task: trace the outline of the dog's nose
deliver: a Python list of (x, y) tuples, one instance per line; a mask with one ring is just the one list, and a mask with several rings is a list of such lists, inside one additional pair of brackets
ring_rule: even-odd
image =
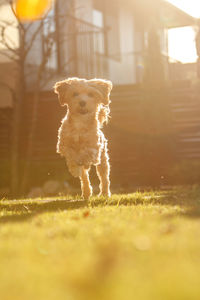
[(83, 107), (86, 105), (85, 100), (84, 102), (83, 100), (79, 102), (79, 104), (82, 108)]

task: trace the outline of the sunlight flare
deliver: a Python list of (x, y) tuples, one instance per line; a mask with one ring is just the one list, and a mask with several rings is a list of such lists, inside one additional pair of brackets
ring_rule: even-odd
[(200, 1), (198, 0), (167, 0), (167, 1), (176, 6), (183, 11), (192, 16), (196, 18), (200, 18)]
[(169, 57), (171, 58), (172, 62), (173, 60), (178, 61), (184, 63), (192, 63), (196, 62), (197, 58), (197, 56), (195, 44), (195, 32), (193, 28), (191, 27), (185, 27), (181, 28), (177, 28), (168, 30), (168, 35), (169, 41), (168, 45)]
[[(195, 41), (196, 32), (197, 28), (191, 27), (193, 26), (187, 27), (175, 28), (168, 30), (169, 50), (169, 56), (172, 62), (173, 61), (178, 61), (182, 63), (192, 63), (196, 62), (197, 58), (196, 48)], [(195, 18), (200, 18), (200, 1), (194, 0), (165, 0), (177, 7), (181, 10)]]
[(14, 3), (14, 7), (17, 17), (22, 21), (33, 21), (38, 19), (44, 16), (45, 13), (50, 9), (52, 2), (52, 0), (16, 0)]

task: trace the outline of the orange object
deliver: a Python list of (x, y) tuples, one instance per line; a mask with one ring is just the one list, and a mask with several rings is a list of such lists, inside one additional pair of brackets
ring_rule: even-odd
[(14, 3), (14, 9), (18, 18), (22, 21), (33, 21), (42, 18), (46, 12), (50, 9), (52, 4), (52, 0), (15, 0)]

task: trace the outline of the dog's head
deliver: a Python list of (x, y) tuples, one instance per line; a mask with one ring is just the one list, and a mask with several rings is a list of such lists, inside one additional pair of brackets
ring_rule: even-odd
[(109, 97), (112, 87), (111, 81), (100, 79), (94, 79), (90, 80), (75, 78), (70, 78), (65, 80), (57, 82), (54, 87), (54, 90), (58, 95), (59, 100), (61, 105), (67, 105), (71, 113), (84, 115), (90, 113), (97, 111), (99, 105), (101, 104), (105, 105), (109, 105), (110, 101)]

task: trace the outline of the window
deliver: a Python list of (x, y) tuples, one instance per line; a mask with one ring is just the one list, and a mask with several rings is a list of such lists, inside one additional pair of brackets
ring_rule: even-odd
[(102, 28), (104, 27), (103, 12), (95, 9), (93, 9), (93, 25), (97, 26), (98, 27)]
[(115, 5), (113, 7), (113, 2), (102, 0), (93, 0), (93, 25), (94, 25), (102, 29), (101, 39), (100, 37), (99, 40), (99, 49), (98, 49), (101, 54), (105, 54), (111, 58), (119, 60), (120, 56), (120, 50), (119, 27), (119, 9), (118, 0), (115, 1)]

